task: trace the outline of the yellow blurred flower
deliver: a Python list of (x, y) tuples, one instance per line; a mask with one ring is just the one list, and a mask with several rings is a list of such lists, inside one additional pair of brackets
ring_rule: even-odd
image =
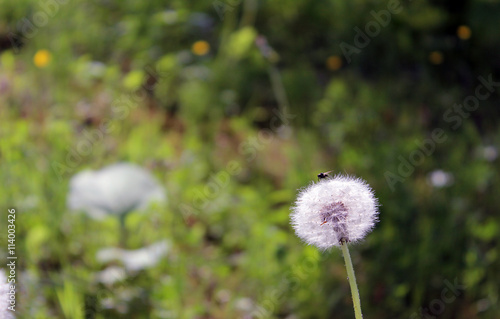
[(471, 36), (471, 30), (468, 26), (464, 25), (462, 25), (457, 28), (457, 34), (460, 39), (465, 40), (469, 39)]
[(429, 58), (430, 62), (437, 65), (442, 63), (443, 61), (443, 56), (441, 52), (439, 51), (434, 51), (430, 53)]
[(201, 41), (196, 41), (192, 46), (191, 51), (196, 55), (202, 56), (203, 55), (207, 54), (210, 50), (210, 46), (208, 42), (200, 40)]
[(33, 58), (34, 65), (40, 68), (42, 68), (46, 66), (50, 63), (52, 56), (52, 54), (47, 50), (43, 49), (37, 51)]
[(326, 65), (329, 70), (335, 71), (341, 68), (343, 63), (342, 64), (342, 60), (339, 56), (335, 55), (336, 56), (331, 56), (327, 58)]

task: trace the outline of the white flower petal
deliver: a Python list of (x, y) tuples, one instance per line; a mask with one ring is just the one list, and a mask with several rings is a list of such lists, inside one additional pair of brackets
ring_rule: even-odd
[(142, 248), (134, 250), (127, 250), (119, 248), (109, 247), (99, 250), (96, 257), (99, 262), (106, 263), (115, 260), (121, 261), (125, 267), (126, 270), (131, 271), (137, 271), (148, 268), (154, 267), (167, 253), (170, 247), (169, 241), (163, 240)]

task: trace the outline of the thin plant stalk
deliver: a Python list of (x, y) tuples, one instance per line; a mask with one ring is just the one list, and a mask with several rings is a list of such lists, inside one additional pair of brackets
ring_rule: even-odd
[(254, 24), (258, 7), (258, 4), (256, 0), (245, 0), (244, 5), (242, 17), (240, 21), (240, 27), (251, 26)]
[(128, 214), (129, 213), (126, 213), (119, 216), (119, 220), (120, 230), (119, 228), (120, 234), (120, 245), (122, 248), (126, 248), (127, 237), (128, 237), (126, 225), (126, 218)]
[(342, 241), (341, 247), (345, 262), (348, 276), (348, 280), (350, 285), (352, 296), (355, 314), (355, 319), (362, 319), (362, 315), (361, 308), (359, 293), (357, 285), (354, 271), (351, 259), (347, 245), (347, 241), (343, 240)]
[(289, 109), (289, 105), (286, 93), (281, 76), (279, 71), (275, 65), (270, 65), (269, 70), (270, 75), (271, 79), (272, 88), (276, 97), (280, 111), (284, 112)]

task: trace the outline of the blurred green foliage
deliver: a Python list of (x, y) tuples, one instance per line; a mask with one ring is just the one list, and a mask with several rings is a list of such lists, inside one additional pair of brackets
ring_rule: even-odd
[[(6, 233), (7, 207), (17, 209), (18, 318), (353, 318), (349, 287), (339, 250), (323, 253), (302, 244), (295, 236), (287, 218), (297, 190), (315, 179), (317, 173), (328, 170), (360, 176), (370, 182), (381, 202), (380, 222), (366, 241), (351, 248), (366, 318), (421, 318), (420, 309), (438, 309), (440, 318), (499, 318), (500, 257), (498, 253), (500, 193), (498, 155), (500, 144), (498, 85), (473, 111), (458, 114), (459, 123), (445, 115), (474, 95), (481, 78), (500, 80), (498, 17), (500, 1), (401, 1), (401, 12), (392, 16), (359, 52), (344, 57), (341, 42), (354, 46), (358, 27), (361, 31), (392, 2), (356, 1), (165, 1), (66, 1), (0, 0), (0, 200), (2, 232)], [(110, 284), (97, 281), (97, 273), (108, 267), (96, 261), (96, 253), (101, 247), (118, 245), (118, 221), (112, 218), (99, 222), (68, 211), (66, 201), (70, 176), (85, 168), (97, 168), (121, 160), (147, 165), (168, 189), (169, 207), (154, 207), (146, 213), (133, 213), (127, 220), (129, 250), (167, 238), (173, 244), (169, 256), (154, 268), (128, 274), (126, 279)], [(431, 139), (437, 128), (447, 136), (405, 177), (399, 167)], [(466, 286), (446, 303), (442, 294), (448, 282)], [(434, 172), (448, 173), (448, 183), (440, 186), (431, 180)], [(0, 257), (6, 261), (6, 236), (2, 235)], [(388, 182), (387, 171), (400, 177)]]

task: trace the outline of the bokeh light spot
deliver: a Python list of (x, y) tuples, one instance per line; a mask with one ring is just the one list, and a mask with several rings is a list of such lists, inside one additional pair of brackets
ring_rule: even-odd
[(430, 53), (429, 57), (429, 61), (434, 64), (437, 65), (441, 64), (443, 61), (443, 54), (439, 51), (434, 51)]
[(465, 40), (469, 39), (471, 36), (471, 30), (468, 26), (462, 25), (457, 28), (457, 34), (460, 39)]
[(52, 54), (47, 50), (43, 49), (42, 50), (38, 50), (34, 56), (33, 61), (36, 67), (43, 68), (47, 66), (50, 62), (52, 58)]
[(210, 46), (208, 42), (200, 40), (201, 41), (196, 41), (192, 46), (191, 51), (196, 55), (202, 56), (203, 55), (207, 54), (210, 50)]
[(327, 58), (326, 65), (329, 70), (335, 71), (341, 68), (342, 66), (342, 59), (338, 56), (334, 55), (336, 56), (331, 56)]

